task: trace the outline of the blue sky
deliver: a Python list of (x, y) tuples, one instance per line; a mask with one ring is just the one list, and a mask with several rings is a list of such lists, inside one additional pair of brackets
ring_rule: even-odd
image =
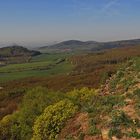
[(19, 43), (29, 45), (41, 45), (49, 42), (57, 41), (61, 41), (71, 39), (87, 40), (106, 41), (115, 40), (136, 38), (140, 38), (140, 31), (139, 27), (140, 23), (140, 0), (0, 0), (0, 43)]

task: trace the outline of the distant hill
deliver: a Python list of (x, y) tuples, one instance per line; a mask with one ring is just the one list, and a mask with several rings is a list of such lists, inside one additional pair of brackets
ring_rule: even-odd
[(109, 49), (123, 47), (131, 47), (140, 45), (140, 39), (134, 39), (132, 40), (126, 40), (116, 41), (112, 42), (114, 41), (110, 42), (100, 43), (97, 49), (96, 47), (92, 49), (94, 50), (98, 50)]
[(140, 45), (140, 39), (135, 39), (133, 40), (126, 40), (110, 42), (102, 42), (90, 41), (82, 42), (84, 41), (74, 40), (70, 40), (58, 43), (53, 45), (40, 47), (38, 50), (42, 52), (65, 52), (82, 51), (95, 51), (107, 49), (113, 48), (124, 47), (139, 45)]
[(9, 46), (1, 48), (0, 49), (0, 61), (2, 64), (13, 63), (17, 63), (26, 62), (30, 60), (32, 56), (35, 56), (41, 54), (39, 51), (36, 51), (30, 50), (22, 46), (15, 45), (13, 46)]
[(36, 51), (28, 50), (28, 49), (21, 46), (10, 46), (6, 47), (0, 48), (0, 56), (3, 57), (7, 57), (22, 56), (32, 56), (40, 54), (40, 52)]
[(100, 43), (92, 41), (82, 42), (84, 41), (73, 40), (69, 40), (67, 41), (61, 42), (53, 45), (40, 47), (39, 50), (42, 52), (64, 52), (79, 51), (83, 51), (87, 50), (86, 51), (90, 50), (95, 47), (98, 47)]

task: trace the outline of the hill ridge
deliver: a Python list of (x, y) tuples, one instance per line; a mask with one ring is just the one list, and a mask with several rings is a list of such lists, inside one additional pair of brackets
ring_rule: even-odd
[(140, 39), (134, 39), (130, 40), (124, 40), (116, 41), (104, 42), (88, 41), (73, 40), (69, 40), (58, 43), (53, 45), (40, 47), (38, 50), (47, 52), (65, 52), (86, 51), (96, 51), (108, 49), (115, 48), (123, 47), (128, 46), (135, 46), (140, 45)]

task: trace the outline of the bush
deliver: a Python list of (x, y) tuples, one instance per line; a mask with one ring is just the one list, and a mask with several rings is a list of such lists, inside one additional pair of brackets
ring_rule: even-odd
[(95, 126), (97, 125), (92, 125), (91, 127), (90, 125), (89, 131), (89, 135), (96, 136), (96, 135), (100, 135), (101, 134), (101, 130), (100, 130)]
[(37, 118), (34, 124), (33, 131), (34, 131), (32, 140), (45, 140), (43, 139), (51, 140), (55, 140), (57, 137), (59, 133), (64, 125), (65, 121), (71, 117), (76, 112), (77, 108), (78, 107), (75, 107), (73, 103), (72, 103), (68, 100), (63, 100), (53, 105), (48, 106), (45, 110), (44, 113)]
[(101, 134), (101, 130), (96, 127), (97, 123), (99, 123), (98, 119), (97, 121), (95, 117), (93, 120), (93, 118), (89, 120), (89, 135), (95, 136), (96, 135), (100, 135)]
[(140, 139), (140, 134), (136, 131), (138, 130), (134, 129), (132, 131), (128, 133), (128, 137), (132, 138), (131, 137), (138, 139)]
[(115, 136), (119, 139), (121, 139), (122, 138), (124, 134), (122, 133), (120, 129), (116, 128), (111, 128), (109, 131), (108, 135), (111, 140), (113, 136)]
[(139, 99), (140, 97), (140, 89), (139, 88), (134, 91), (134, 95), (138, 97)]
[(67, 93), (67, 97), (80, 107), (84, 105), (85, 103), (89, 102), (94, 95), (97, 95), (97, 92), (93, 89), (83, 88), (79, 90), (77, 89), (76, 89), (72, 91)]
[(81, 131), (78, 137), (79, 140), (84, 140), (85, 134), (82, 132)]
[(140, 89), (138, 87), (133, 93), (133, 98), (134, 98), (136, 102), (135, 105), (135, 109), (137, 114), (140, 115)]
[(116, 110), (112, 112), (112, 119), (110, 123), (112, 127), (117, 127), (121, 125), (122, 126), (126, 127), (126, 128), (130, 126), (132, 126), (133, 122), (123, 111)]

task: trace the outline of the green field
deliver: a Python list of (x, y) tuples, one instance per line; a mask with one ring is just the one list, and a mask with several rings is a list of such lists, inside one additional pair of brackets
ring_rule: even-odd
[(46, 53), (39, 55), (32, 58), (31, 62), (45, 61), (47, 60), (48, 61), (55, 61), (60, 58), (66, 58), (74, 54), (70, 53), (58, 53), (52, 54), (54, 53), (50, 54), (44, 54)]
[[(0, 82), (4, 82), (6, 81), (13, 80), (30, 77), (35, 77), (48, 76), (52, 76), (58, 74), (65, 74), (69, 73), (72, 70), (73, 66), (67, 60), (67, 58), (71, 55), (69, 54), (44, 54), (37, 56), (32, 58), (32, 59), (29, 63), (15, 64), (10, 64), (6, 66), (0, 67)], [(64, 61), (61, 61), (62, 60)]]

